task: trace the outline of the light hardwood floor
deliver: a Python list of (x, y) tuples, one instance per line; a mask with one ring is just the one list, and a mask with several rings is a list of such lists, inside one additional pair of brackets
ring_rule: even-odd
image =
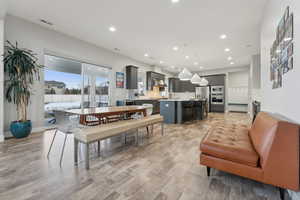
[(77, 167), (73, 166), (73, 137), (68, 138), (62, 168), (59, 167), (59, 157), (64, 135), (60, 134), (54, 144), (52, 153), (48, 162), (46, 155), (54, 131), (48, 131), (44, 133), (33, 134), (27, 139), (10, 139), (0, 145), (0, 200), (7, 200), (46, 200), (50, 199), (57, 200), (63, 199), (68, 200), (144, 200), (279, 200), (279, 194), (276, 188), (219, 171), (213, 169), (211, 178), (206, 176), (206, 168), (199, 165), (199, 144), (201, 139), (213, 124), (225, 121), (229, 123), (249, 123), (249, 117), (245, 114), (229, 113), (231, 114), (210, 114), (207, 120), (194, 122), (182, 125), (165, 125), (165, 136), (160, 136), (160, 126), (155, 127), (154, 134), (150, 139), (145, 139), (143, 145), (136, 147), (133, 140), (125, 145), (121, 137), (101, 142), (101, 152), (103, 157), (97, 157), (96, 146), (91, 146), (93, 154), (91, 159), (90, 170), (86, 172), (83, 161)]

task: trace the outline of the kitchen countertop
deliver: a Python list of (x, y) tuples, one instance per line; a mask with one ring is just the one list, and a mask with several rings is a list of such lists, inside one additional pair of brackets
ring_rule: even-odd
[(206, 99), (162, 99), (159, 101), (206, 101)]
[(165, 99), (165, 100), (168, 98), (162, 98), (164, 97), (160, 98), (141, 98), (135, 99), (129, 100), (131, 99), (126, 99), (126, 101), (137, 101), (142, 100), (140, 101), (145, 100), (159, 100), (157, 101)]

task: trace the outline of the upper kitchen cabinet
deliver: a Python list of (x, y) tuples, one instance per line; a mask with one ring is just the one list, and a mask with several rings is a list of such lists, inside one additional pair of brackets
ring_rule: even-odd
[(126, 89), (138, 89), (138, 67), (134, 66), (126, 66)]
[(174, 92), (172, 93), (181, 92), (195, 92), (195, 87), (196, 89), (197, 85), (193, 84), (189, 81), (181, 81), (180, 79), (176, 78), (169, 78), (169, 92)]
[(165, 86), (165, 75), (155, 72), (149, 71), (146, 73), (146, 77), (147, 81), (146, 84), (147, 90), (153, 90), (153, 87), (156, 86), (161, 86), (163, 89)]
[(224, 86), (225, 84), (225, 74), (219, 74), (217, 75), (212, 75), (206, 76), (204, 77), (208, 80), (209, 84), (209, 85), (214, 86)]
[(181, 91), (180, 84), (180, 80), (177, 78), (170, 78), (168, 79), (169, 83), (169, 92), (179, 92)]
[(197, 85), (193, 84), (189, 81), (181, 81), (181, 92), (195, 92), (195, 87), (196, 89)]

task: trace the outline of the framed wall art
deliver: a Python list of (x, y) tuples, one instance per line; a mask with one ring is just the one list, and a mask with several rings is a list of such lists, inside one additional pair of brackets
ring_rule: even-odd
[(293, 13), (290, 12), (290, 7), (287, 7), (281, 19), (280, 20), (276, 29), (276, 37), (270, 49), (270, 79), (272, 83), (272, 89), (281, 88), (283, 84), (282, 80), (282, 76), (287, 73), (293, 69), (293, 65), (294, 59), (293, 57), (294, 53), (294, 45), (293, 41), (294, 35), (294, 18)]
[(116, 88), (124, 88), (124, 73), (122, 72), (116, 72)]

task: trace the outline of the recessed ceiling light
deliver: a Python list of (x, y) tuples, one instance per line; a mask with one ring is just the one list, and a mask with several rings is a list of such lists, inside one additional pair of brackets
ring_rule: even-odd
[(160, 64), (163, 64), (165, 62), (163, 61), (159, 61)]
[(144, 55), (145, 57), (149, 57), (149, 54), (145, 53)]
[(174, 46), (173, 49), (174, 51), (178, 51), (179, 47), (178, 49), (178, 46)]
[(231, 61), (232, 59), (232, 57), (230, 55), (227, 59), (229, 60), (227, 61)]
[(199, 65), (199, 63), (198, 62), (194, 62), (194, 65)]
[(223, 34), (221, 36), (220, 34), (220, 39), (226, 39), (227, 37), (227, 35)]
[(181, 0), (171, 0), (172, 3), (177, 3)]
[(234, 62), (230, 62), (231, 66), (232, 65), (236, 64)]
[(201, 66), (198, 68), (202, 69), (205, 67)]
[(224, 52), (225, 51), (226, 52), (230, 52), (230, 49), (229, 48), (225, 48)]
[(116, 28), (114, 26), (110, 26), (109, 29), (109, 31), (114, 32), (116, 31)]
[(185, 59), (189, 59), (190, 57), (189, 56), (185, 56)]
[(176, 68), (174, 67), (176, 66), (171, 66), (172, 69)]

